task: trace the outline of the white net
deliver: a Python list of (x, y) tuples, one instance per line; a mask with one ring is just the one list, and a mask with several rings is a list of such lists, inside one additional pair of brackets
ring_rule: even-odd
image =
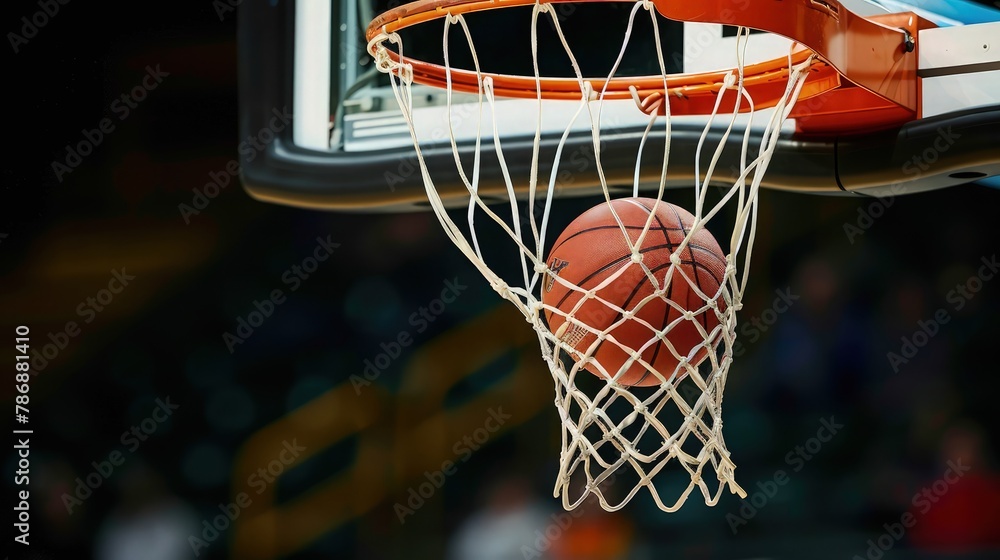
[[(553, 492), (568, 510), (578, 506), (593, 493), (607, 511), (620, 509), (645, 487), (661, 510), (676, 511), (697, 486), (709, 506), (717, 503), (725, 487), (745, 498), (745, 492), (735, 483), (733, 464), (722, 434), (722, 399), (736, 339), (737, 318), (747, 278), (756, 226), (758, 191), (782, 127), (805, 81), (810, 60), (789, 67), (785, 94), (772, 111), (754, 113), (754, 102), (744, 88), (743, 61), (749, 30), (740, 29), (737, 44), (738, 67), (728, 74), (697, 146), (692, 223), (664, 270), (654, 272), (642, 262), (640, 249), (654, 219), (655, 207), (638, 235), (627, 231), (614, 208), (601, 160), (602, 112), (606, 96), (581, 74), (576, 58), (550, 5), (536, 3), (531, 14), (534, 79), (539, 83), (537, 27), (541, 17), (548, 17), (574, 70), (580, 97), (574, 118), (589, 118), (594, 158), (605, 201), (621, 230), (632, 256), (598, 285), (583, 288), (560, 277), (546, 261), (545, 242), (554, 238), (548, 227), (564, 146), (571, 133), (572, 121), (560, 138), (545, 184), (539, 185), (540, 147), (543, 100), (540, 93), (529, 178), (513, 178), (505, 159), (502, 138), (495, 125), (484, 131), (484, 124), (497, 123), (497, 102), (491, 78), (482, 74), (471, 31), (463, 15), (444, 15), (443, 53), (447, 80), (447, 124), (457, 172), (470, 195), (462, 226), (449, 214), (425, 162), (414, 121), (412, 68), (391, 58), (387, 49), (403, 54), (402, 38), (396, 33), (381, 33), (368, 44), (380, 70), (389, 74), (398, 104), (409, 125), (429, 202), (450, 239), (473, 263), (501, 296), (513, 303), (537, 332), (543, 357), (555, 382), (555, 403), (563, 426), (560, 468)], [(471, 170), (462, 159), (452, 124), (452, 75), (448, 40), (450, 27), (458, 25), (470, 49), (478, 78), (478, 130)], [(706, 294), (680, 264), (684, 248), (713, 220), (733, 220), (715, 229), (732, 233), (721, 245), (726, 255), (724, 276), (717, 290)], [(505, 280), (488, 265), (480, 245), (476, 219), (484, 215), (512, 241), (521, 273)], [(659, 114), (654, 110), (637, 145), (632, 196), (639, 197), (641, 159), (649, 134), (659, 125), (666, 134), (655, 204), (661, 204), (668, 176), (671, 124), (668, 96), (661, 96)], [(491, 209), (479, 195), (482, 148), (495, 150), (510, 204)], [(599, 295), (632, 267), (641, 267), (654, 291), (625, 308)], [(616, 75), (638, 15), (645, 11), (653, 24), (657, 61), (668, 87), (656, 11), (650, 2), (637, 2), (632, 9), (621, 50), (607, 80)], [(742, 135), (739, 175), (723, 190), (707, 187), (722, 182), (715, 169), (729, 137)], [(542, 292), (545, 282), (556, 282), (583, 295), (571, 310), (543, 304)], [(598, 301), (618, 318), (601, 329), (575, 316), (582, 304)], [(642, 321), (649, 331), (649, 340), (638, 346), (615, 338), (614, 330), (629, 321)], [(612, 343), (628, 355), (623, 365), (613, 372), (594, 359), (596, 346)], [(675, 356), (676, 368), (660, 372), (644, 358), (644, 350), (660, 343)], [(675, 310), (669, 323), (652, 325), (635, 315), (656, 300)], [(637, 363), (660, 382), (652, 387), (629, 386), (618, 381)], [(702, 340), (691, 348), (674, 348), (669, 334), (688, 322)], [(688, 292), (701, 299), (700, 307), (676, 302), (669, 298), (671, 283), (686, 282)], [(595, 343), (579, 349), (566, 333), (584, 331), (593, 335)], [(721, 122), (724, 132), (717, 148), (704, 145), (714, 122)], [(734, 107), (719, 113), (725, 91), (736, 92)], [(552, 332), (544, 316), (561, 315), (564, 327)], [(515, 193), (515, 180), (527, 183), (527, 196), (520, 204)], [(761, 136), (756, 156), (748, 155), (753, 130)], [(717, 202), (707, 204), (708, 191), (717, 192)], [(673, 479), (661, 484), (653, 480), (659, 475)], [(708, 329), (705, 313), (717, 318)], [(743, 110), (750, 118), (737, 118)]]

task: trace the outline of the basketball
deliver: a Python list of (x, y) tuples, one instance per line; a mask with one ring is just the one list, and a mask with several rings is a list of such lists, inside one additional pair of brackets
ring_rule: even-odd
[[(597, 345), (590, 357), (601, 367), (585, 363), (583, 367), (596, 375), (615, 376), (631, 355), (622, 346), (638, 351), (642, 347), (641, 357), (666, 379), (672, 375), (680, 361), (662, 340), (651, 342), (659, 331), (680, 318), (665, 336), (678, 356), (687, 357), (704, 339), (697, 325), (710, 334), (720, 321), (693, 286), (708, 298), (716, 298), (726, 269), (725, 255), (711, 233), (703, 228), (697, 231), (681, 255), (678, 267), (671, 269), (671, 256), (694, 225), (694, 216), (679, 206), (648, 198), (621, 198), (599, 204), (573, 220), (555, 242), (546, 260), (549, 271), (542, 286), (542, 300), (549, 329), (573, 349), (572, 357), (579, 361), (598, 336), (582, 325), (600, 332), (618, 323), (608, 331), (608, 338)], [(617, 380), (627, 386), (656, 386), (661, 381), (639, 361), (634, 361)], [(623, 225), (633, 244), (637, 243), (654, 205), (657, 212), (640, 246), (641, 264), (634, 261), (622, 231)], [(592, 290), (623, 268), (620, 275), (575, 309), (585, 294), (556, 280), (556, 276), (585, 290)], [(703, 348), (688, 361), (696, 366), (707, 357), (707, 349)], [(623, 314), (617, 308), (632, 312), (632, 317), (619, 323)], [(678, 308), (695, 312), (689, 320)], [(656, 294), (666, 283), (668, 273), (672, 275), (667, 289)], [(620, 227), (611, 210), (612, 206), (621, 221)], [(716, 346), (721, 337), (715, 336), (712, 348)], [(647, 267), (655, 280), (655, 286), (646, 271)], [(720, 297), (719, 308), (725, 309)]]

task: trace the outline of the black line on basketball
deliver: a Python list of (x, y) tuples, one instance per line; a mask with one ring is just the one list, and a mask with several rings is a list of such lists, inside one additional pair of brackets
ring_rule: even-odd
[[(588, 232), (607, 229), (620, 229), (620, 225), (614, 224), (615, 225), (596, 226), (581, 230), (576, 232), (565, 239), (551, 249), (549, 250), (550, 254), (555, 251), (566, 242), (578, 236)], [(624, 225), (625, 229), (641, 229), (645, 226)], [(682, 228), (665, 228), (674, 231)]]
[[(665, 242), (668, 244), (671, 254), (673, 254), (675, 246), (670, 238), (668, 231), (684, 230), (683, 224), (678, 217), (679, 228), (667, 228), (663, 223), (658, 214), (644, 204), (636, 200), (630, 200), (628, 201), (642, 208), (654, 218), (660, 227), (660, 230), (664, 237)], [(654, 344), (653, 354), (650, 361), (650, 365), (655, 364), (662, 344), (661, 340)], [(668, 304), (664, 307), (664, 315), (661, 324), (665, 325), (669, 323), (669, 318), (672, 307)], [(668, 287), (666, 296), (668, 300), (672, 300), (673, 281)], [(651, 372), (647, 369), (642, 376), (635, 384), (641, 384)], [(628, 309), (627, 305), (622, 307)]]
[[(688, 233), (681, 218), (673, 206), (669, 206), (670, 210), (673, 212), (681, 227), (684, 236), (687, 237)], [(693, 274), (695, 283), (699, 291), (705, 292), (700, 283), (700, 275), (697, 269), (697, 264), (693, 268)], [(692, 245), (690, 242), (687, 246), (692, 262), (697, 262), (693, 253)], [(702, 313), (701, 318), (703, 324), (703, 328), (707, 331), (708, 330), (707, 319), (706, 315)], [(688, 293), (688, 301), (684, 303), (690, 308), (690, 290)]]

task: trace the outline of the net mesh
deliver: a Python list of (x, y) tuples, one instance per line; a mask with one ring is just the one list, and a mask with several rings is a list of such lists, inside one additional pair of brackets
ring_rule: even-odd
[[(548, 17), (574, 70), (580, 94), (575, 115), (562, 134), (547, 177), (539, 177), (541, 128), (543, 100), (540, 92), (525, 209), (517, 201), (514, 178), (505, 159), (502, 138), (495, 125), (484, 131), (489, 123), (497, 123), (497, 102), (491, 78), (482, 74), (471, 31), (462, 15), (445, 14), (442, 44), (447, 82), (447, 127), (457, 172), (469, 195), (463, 226), (449, 214), (425, 162), (413, 117), (412, 67), (391, 58), (389, 49), (404, 56), (401, 36), (383, 32), (372, 39), (368, 47), (380, 71), (387, 73), (400, 108), (410, 128), (429, 202), (446, 233), (502, 297), (513, 303), (537, 332), (543, 358), (551, 372), (562, 430), (560, 466), (553, 493), (570, 510), (594, 494), (607, 511), (620, 509), (645, 487), (661, 510), (676, 511), (696, 487), (710, 506), (716, 503), (726, 488), (744, 498), (746, 494), (734, 480), (734, 465), (723, 438), (722, 400), (736, 340), (737, 316), (746, 284), (757, 221), (758, 192), (781, 129), (806, 79), (809, 60), (793, 66), (789, 55), (789, 77), (784, 96), (772, 110), (755, 112), (753, 100), (743, 87), (743, 61), (750, 30), (740, 28), (737, 40), (737, 66), (726, 78), (697, 147), (693, 207), (694, 223), (671, 257), (668, 270), (655, 273), (643, 264), (639, 250), (655, 216), (652, 211), (639, 236), (629, 235), (614, 209), (601, 161), (603, 93), (584, 77), (551, 5), (535, 3), (531, 19), (535, 84), (539, 84), (537, 28), (540, 18)], [(598, 285), (586, 289), (562, 279), (546, 262), (544, 250), (562, 156), (573, 122), (582, 117), (589, 120), (595, 163), (604, 196), (633, 257)], [(449, 38), (451, 26), (458, 26), (471, 52), (478, 80), (478, 132), (470, 168), (462, 159), (452, 120), (453, 107)], [(695, 235), (713, 219), (720, 223), (725, 215), (732, 223), (714, 225), (732, 234), (720, 244), (727, 254), (724, 277), (717, 291), (706, 294), (680, 264), (679, 257)], [(479, 243), (477, 218), (484, 216), (501, 229), (516, 249), (520, 272), (517, 278), (505, 280), (488, 265)], [(659, 98), (637, 145), (632, 196), (639, 196), (641, 158), (653, 127), (662, 126), (665, 136), (656, 200), (661, 205), (667, 180), (671, 125), (668, 94)], [(613, 331), (627, 321), (642, 321), (635, 313), (657, 298), (676, 310), (676, 319), (665, 325), (646, 324), (650, 339), (636, 348), (614, 338)], [(655, 290), (626, 309), (600, 296), (601, 291), (615, 282), (631, 267), (640, 267)], [(493, 209), (479, 195), (479, 180), (483, 148), (495, 150), (510, 204)], [(656, 11), (650, 2), (637, 2), (631, 11), (621, 50), (607, 80), (615, 76), (637, 19), (643, 13), (652, 20), (658, 64), (668, 88)], [(739, 172), (722, 190), (707, 187), (722, 182), (715, 169), (727, 141), (732, 135), (742, 136)], [(572, 309), (561, 309), (542, 303), (542, 292), (545, 282), (557, 281), (583, 295)], [(619, 318), (601, 330), (574, 316), (585, 302), (597, 300)], [(610, 372), (592, 357), (598, 344), (615, 344), (629, 356), (620, 369)], [(673, 371), (658, 371), (643, 358), (643, 351), (658, 342), (671, 351), (678, 362)], [(692, 323), (702, 341), (683, 354), (670, 342), (670, 332), (684, 322)], [(660, 381), (656, 387), (630, 387), (617, 380), (636, 363)], [(683, 282), (701, 301), (701, 308), (669, 299), (671, 283)], [(705, 144), (714, 122), (721, 122), (725, 131), (717, 148)], [(588, 349), (576, 348), (576, 339), (585, 331), (596, 338)], [(563, 315), (562, 327), (552, 333), (544, 315)], [(736, 91), (736, 104), (720, 111), (724, 91)], [(701, 314), (715, 315), (718, 326), (706, 330)], [(761, 136), (755, 155), (749, 154), (753, 130)], [(667, 473), (676, 478), (667, 484), (655, 484), (654, 477)], [(709, 189), (722, 195), (712, 205), (706, 202)], [(626, 493), (620, 486), (626, 479), (633, 483)], [(743, 110), (750, 118), (737, 119)]]

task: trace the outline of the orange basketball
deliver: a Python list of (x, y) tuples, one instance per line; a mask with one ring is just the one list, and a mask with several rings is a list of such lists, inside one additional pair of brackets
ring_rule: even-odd
[[(615, 280), (595, 292), (597, 296), (634, 315), (607, 333), (622, 345), (637, 351), (657, 336), (649, 326), (661, 330), (684, 314), (665, 300), (670, 300), (683, 310), (698, 311), (689, 319), (682, 319), (664, 336), (680, 356), (686, 356), (704, 340), (694, 322), (710, 333), (720, 323), (714, 311), (704, 308), (706, 303), (689, 284), (685, 276), (709, 298), (716, 297), (726, 269), (725, 256), (715, 238), (704, 228), (696, 232), (681, 254), (678, 269), (674, 269), (669, 286), (665, 292), (640, 304), (646, 298), (665, 285), (671, 262), (670, 257), (691, 229), (695, 218), (683, 208), (660, 201), (649, 229), (640, 247), (641, 263), (634, 262), (622, 231), (607, 202), (603, 202), (580, 215), (560, 235), (549, 254), (547, 264), (554, 275), (586, 290), (594, 289), (621, 268), (626, 268)], [(578, 361), (597, 338), (585, 328), (566, 319), (585, 294), (567, 287), (551, 275), (546, 275), (542, 288), (542, 304), (558, 309), (559, 313), (546, 309), (545, 314), (550, 330), (577, 351), (572, 357)], [(656, 200), (647, 198), (623, 198), (610, 201), (633, 243), (637, 243)], [(602, 332), (622, 319), (622, 313), (595, 298), (586, 300), (573, 314), (574, 320)], [(631, 354), (607, 338), (590, 354), (612, 377), (622, 368)], [(655, 340), (639, 355), (668, 379), (679, 362), (662, 340)], [(619, 383), (630, 386), (656, 386), (661, 381), (636, 360), (618, 379)], [(704, 347), (689, 362), (698, 365), (708, 354)], [(600, 376), (600, 370), (591, 364), (585, 364), (588, 370)], [(653, 285), (643, 266), (649, 269), (658, 285)], [(725, 308), (720, 298), (719, 309)]]

